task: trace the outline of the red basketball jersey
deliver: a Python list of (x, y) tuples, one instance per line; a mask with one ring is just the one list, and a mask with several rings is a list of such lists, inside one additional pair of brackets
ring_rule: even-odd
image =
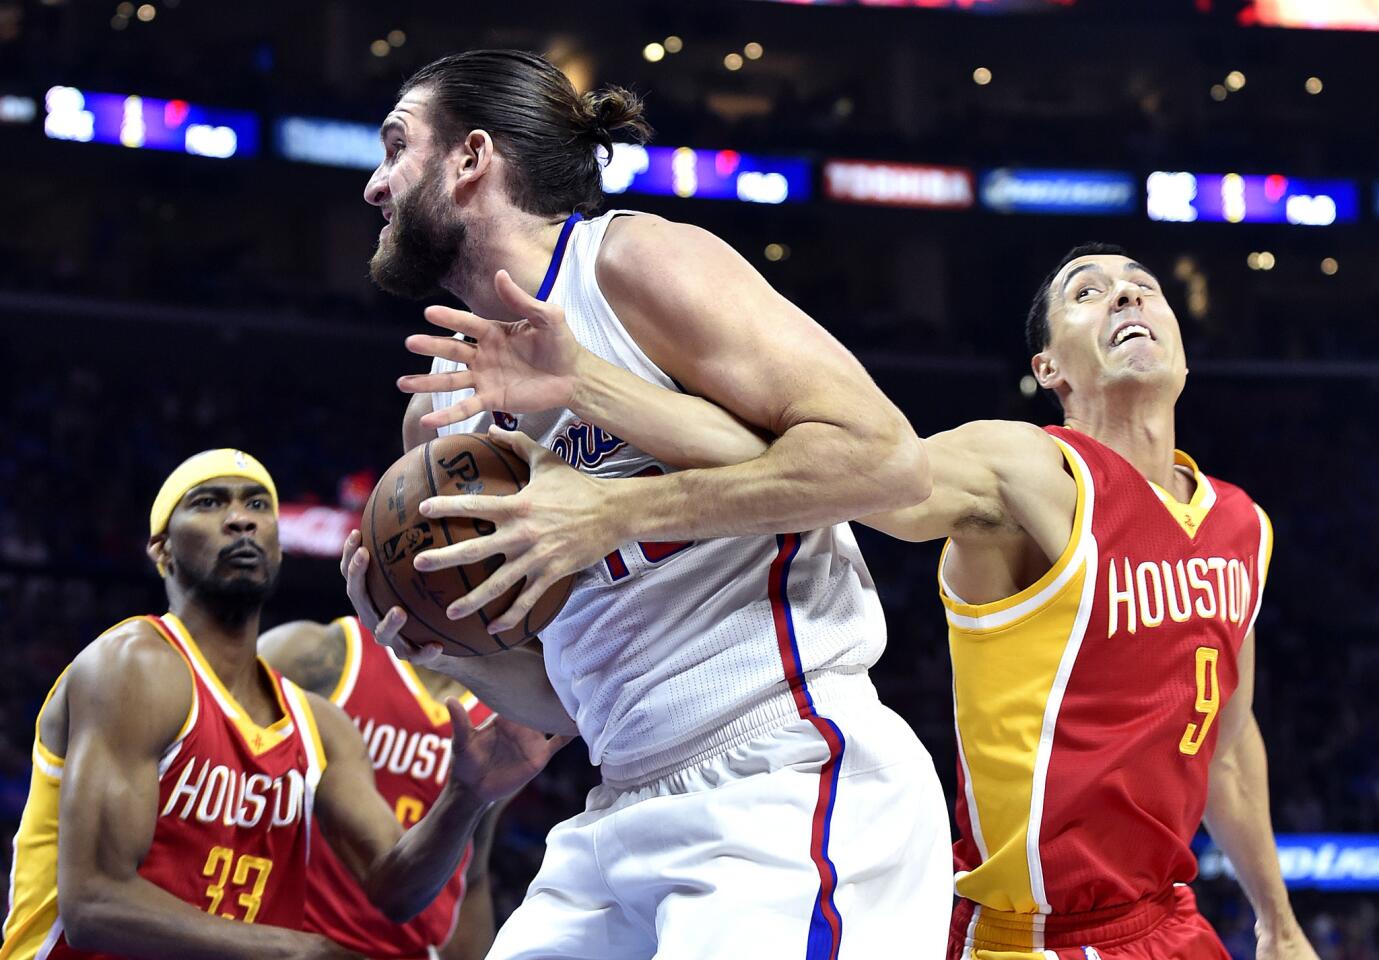
[[(184, 728), (159, 760), (159, 811), (151, 846), (137, 873), (150, 882), (206, 912), (236, 920), (298, 929), (302, 928), (306, 870), (314, 794), (326, 760), (305, 694), (260, 660), (272, 685), (283, 716), (267, 728), (257, 726), (215, 675), (185, 627), (173, 614), (146, 618), (189, 663), (195, 692)], [(47, 957), (57, 960), (110, 956), (74, 950), (59, 933)]]
[[(431, 698), (412, 667), (379, 645), (355, 617), (335, 621), (343, 628), (347, 646), (346, 665), (331, 699), (351, 717), (362, 734), (374, 768), (377, 787), (406, 828), (420, 820), (442, 792), (449, 771), (452, 729), (445, 706)], [(450, 938), (464, 891), (464, 875), (472, 853), (468, 848), (458, 870), (432, 904), (412, 921), (402, 925), (392, 924), (368, 900), (349, 871), (324, 842), (316, 840), (307, 875), (306, 928), (375, 959), (425, 956), (429, 946), (442, 947)], [(492, 713), (466, 690), (461, 699), (473, 724), (479, 724)]]
[[(1064, 552), (1042, 579), (1014, 597), (991, 604), (965, 604), (939, 579), (949, 622), (960, 761), (957, 815), (961, 836), (955, 846), (958, 894), (978, 903), (976, 926), (983, 912), (1030, 916), (1030, 947), (1039, 948), (1040, 914), (1082, 913), (1136, 901), (1194, 878), (1197, 866), (1189, 845), (1204, 812), (1209, 764), (1218, 738), (1217, 716), (1238, 684), (1238, 652), (1257, 615), (1272, 545), (1268, 518), (1240, 488), (1202, 474), (1186, 454), (1176, 454), (1178, 469), (1192, 472), (1197, 489), (1186, 505), (1152, 483), (1108, 446), (1068, 428), (1049, 427), (1079, 487), (1073, 534)], [(1003, 942), (1010, 943), (1008, 916), (1001, 918)]]

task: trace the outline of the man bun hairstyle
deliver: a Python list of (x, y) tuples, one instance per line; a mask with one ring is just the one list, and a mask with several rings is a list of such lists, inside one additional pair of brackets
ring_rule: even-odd
[(643, 117), (642, 99), (628, 90), (613, 85), (581, 96), (555, 64), (537, 54), (515, 50), (474, 50), (441, 58), (420, 69), (403, 84), (398, 97), (422, 88), (432, 94), (428, 119), (442, 148), (449, 150), (475, 128), (488, 131), (508, 161), (508, 189), (514, 203), (528, 213), (553, 217), (567, 212), (593, 213), (602, 201), (601, 162), (611, 155), (614, 139), (643, 143), (653, 133)]

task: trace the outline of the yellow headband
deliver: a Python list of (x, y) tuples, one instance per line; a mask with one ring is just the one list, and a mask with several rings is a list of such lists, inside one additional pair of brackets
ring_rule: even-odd
[(274, 482), (265, 467), (251, 455), (231, 448), (221, 448), (196, 454), (179, 465), (164, 482), (153, 504), (150, 516), (150, 536), (157, 536), (165, 531), (176, 505), (187, 492), (206, 481), (219, 477), (239, 477), (258, 481), (267, 489), (272, 500), (275, 514), (278, 508), (278, 496)]

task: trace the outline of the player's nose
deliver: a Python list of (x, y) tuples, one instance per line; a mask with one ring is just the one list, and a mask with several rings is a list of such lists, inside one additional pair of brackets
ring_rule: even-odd
[(226, 530), (239, 534), (254, 532), (257, 528), (257, 521), (251, 512), (239, 505), (235, 505), (228, 510), (225, 517), (224, 525)]
[(1113, 292), (1113, 303), (1116, 310), (1142, 306), (1142, 291), (1139, 285), (1128, 281), (1120, 281)]
[(388, 194), (386, 177), (381, 165), (373, 173), (366, 185), (363, 196), (365, 202), (375, 206), (381, 206), (386, 201)]

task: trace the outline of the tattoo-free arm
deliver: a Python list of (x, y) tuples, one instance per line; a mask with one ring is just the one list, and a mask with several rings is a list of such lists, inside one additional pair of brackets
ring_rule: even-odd
[(1315, 958), (1293, 913), (1282, 877), (1270, 814), (1266, 751), (1252, 708), (1254, 682), (1255, 638), (1252, 629), (1243, 642), (1239, 657), (1240, 677), (1238, 688), (1222, 712), (1222, 726), (1209, 774), (1209, 789), (1204, 821), (1213, 839), (1230, 860), (1239, 881), (1256, 914), (1261, 956)]
[(375, 787), (373, 770), (360, 734), (342, 710), (322, 698), (312, 696), (312, 706), (328, 761), (317, 791), (316, 807), (323, 833), (337, 855), (359, 882), (371, 902), (394, 923), (406, 922), (427, 906), (458, 868), (464, 850), (485, 804), (460, 794), (448, 785), (426, 816), (405, 834), (394, 814)]
[[(242, 923), (208, 914), (140, 877), (138, 868), (152, 844), (158, 812), (158, 760), (185, 720), (193, 691), (184, 662), (147, 624), (136, 622), (106, 635), (77, 658), (67, 676), (65, 697), (68, 709), (68, 747), (60, 800), (58, 855), (58, 907), (68, 941), (74, 948), (133, 957), (185, 960), (327, 957), (355, 956), (319, 937), (271, 926)], [(209, 850), (186, 850), (186, 869), (198, 871)]]

